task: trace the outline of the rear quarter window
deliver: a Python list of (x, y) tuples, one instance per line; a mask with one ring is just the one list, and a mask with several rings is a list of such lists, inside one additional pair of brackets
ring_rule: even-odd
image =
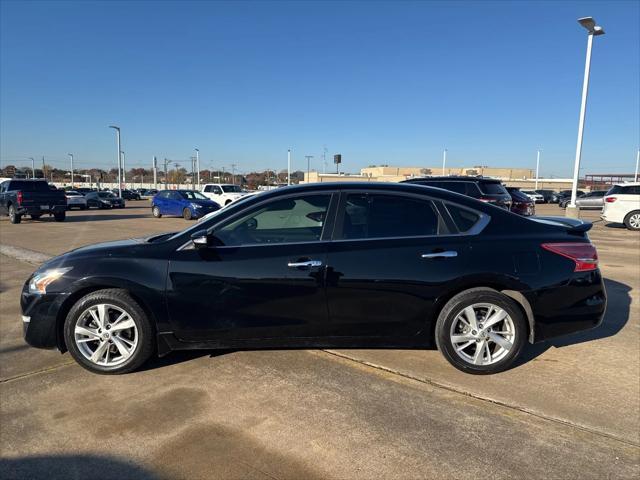
[(640, 194), (640, 186), (631, 186), (615, 185), (608, 191), (606, 195), (621, 194), (627, 194), (636, 195)]
[(458, 229), (462, 233), (467, 232), (473, 228), (480, 220), (480, 214), (478, 213), (455, 204), (447, 203), (446, 207)]
[(499, 183), (489, 182), (480, 182), (479, 186), (483, 194), (488, 194), (499, 195), (504, 194), (508, 194), (508, 193), (503, 185)]

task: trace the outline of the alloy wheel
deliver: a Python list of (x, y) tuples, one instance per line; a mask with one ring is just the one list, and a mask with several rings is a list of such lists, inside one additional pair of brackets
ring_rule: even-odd
[(514, 322), (505, 309), (490, 303), (476, 303), (465, 308), (457, 314), (451, 325), (450, 334), (450, 340), (456, 354), (467, 363), (474, 365), (491, 365), (501, 360), (508, 355), (514, 344), (516, 333)]
[(640, 213), (635, 213), (629, 217), (629, 225), (634, 229), (640, 229)]
[(130, 314), (120, 307), (110, 304), (97, 304), (88, 308), (79, 316), (74, 329), (74, 340), (79, 351), (89, 361), (97, 365), (105, 367), (114, 367), (127, 361), (135, 351), (139, 338), (137, 326)]

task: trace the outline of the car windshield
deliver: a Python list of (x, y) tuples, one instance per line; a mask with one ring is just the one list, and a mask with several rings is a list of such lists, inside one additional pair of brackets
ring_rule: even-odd
[(499, 183), (495, 182), (480, 182), (479, 185), (482, 193), (487, 194), (506, 194), (508, 193), (503, 185)]
[(107, 192), (99, 192), (98, 195), (101, 198), (114, 198), (115, 196), (114, 194)]
[(208, 198), (199, 192), (195, 191), (179, 191), (179, 193), (182, 197), (182, 198), (190, 200), (207, 200)]
[(240, 186), (234, 185), (222, 185), (221, 187), (225, 193), (242, 193)]
[(72, 191), (68, 191), (67, 193), (66, 191), (66, 196), (81, 196), (78, 192)]

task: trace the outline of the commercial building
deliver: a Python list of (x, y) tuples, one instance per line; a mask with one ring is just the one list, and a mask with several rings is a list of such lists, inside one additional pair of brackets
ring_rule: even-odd
[[(415, 177), (449, 175), (474, 176), (478, 175), (500, 179), (507, 185), (527, 189), (533, 189), (536, 185), (534, 169), (524, 168), (510, 168), (482, 166), (445, 168), (444, 173), (442, 167), (400, 167), (383, 165), (381, 166), (372, 166), (361, 169), (359, 174), (331, 173), (325, 174), (313, 171), (305, 174), (305, 183), (352, 181), (373, 182), (396, 182)], [(571, 188), (572, 179), (559, 179), (539, 178), (537, 188), (541, 189), (562, 190)]]

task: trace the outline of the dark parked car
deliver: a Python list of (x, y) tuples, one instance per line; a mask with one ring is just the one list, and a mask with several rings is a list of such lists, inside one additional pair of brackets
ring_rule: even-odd
[[(121, 192), (121, 197), (126, 200), (140, 200), (141, 198), (140, 194), (136, 191), (131, 190), (127, 189), (122, 189)], [(112, 192), (114, 195), (119, 196), (120, 191), (119, 193), (118, 189), (113, 189)]]
[(605, 312), (606, 295), (595, 249), (586, 234), (592, 224), (575, 219), (523, 217), (455, 193), (409, 184), (320, 183), (276, 189), (235, 202), (183, 232), (104, 243), (77, 249), (44, 263), (24, 284), (21, 300), (25, 340), (33, 346), (66, 350), (84, 367), (96, 373), (125, 373), (140, 367), (154, 352), (164, 356), (172, 350), (201, 348), (424, 347), (436, 344), (447, 360), (461, 371), (478, 374), (494, 373), (512, 365), (526, 344), (598, 326)]
[[(558, 193), (558, 203), (559, 207), (564, 208), (566, 208), (566, 204), (570, 201), (572, 191), (570, 190), (563, 190)], [(577, 190), (577, 198), (581, 197), (585, 192), (581, 190)]]
[(505, 188), (499, 180), (481, 177), (461, 176), (444, 176), (440, 177), (436, 177), (414, 178), (406, 180), (400, 183), (410, 183), (441, 188), (468, 196), (493, 205), (509, 210), (511, 206), (511, 197)]
[(73, 190), (83, 195), (85, 195), (89, 193), (97, 191), (95, 188), (84, 187), (80, 187)]
[(510, 207), (511, 212), (524, 216), (528, 216), (535, 215), (535, 202), (527, 195), (523, 193), (516, 187), (506, 187), (506, 189), (510, 195), (512, 199), (511, 209)]
[(558, 192), (556, 192), (552, 190), (544, 189), (537, 189), (539, 190), (535, 190), (535, 192), (543, 196), (544, 202), (545, 203), (557, 203), (558, 201)]
[(154, 217), (159, 218), (163, 215), (168, 215), (181, 216), (187, 220), (200, 218), (221, 208), (219, 204), (209, 199), (200, 192), (191, 190), (164, 190), (155, 195), (152, 200), (152, 213)]
[(4, 181), (0, 185), (0, 215), (8, 215), (11, 223), (16, 224), (20, 223), (24, 215), (29, 215), (32, 219), (37, 220), (44, 214), (53, 215), (56, 221), (65, 221), (67, 204), (64, 190), (53, 188), (44, 180), (13, 179)]
[(125, 208), (125, 200), (116, 196), (113, 193), (105, 191), (101, 191), (99, 192), (91, 192), (86, 195), (85, 196), (88, 208), (97, 208), (101, 209), (110, 208)]

